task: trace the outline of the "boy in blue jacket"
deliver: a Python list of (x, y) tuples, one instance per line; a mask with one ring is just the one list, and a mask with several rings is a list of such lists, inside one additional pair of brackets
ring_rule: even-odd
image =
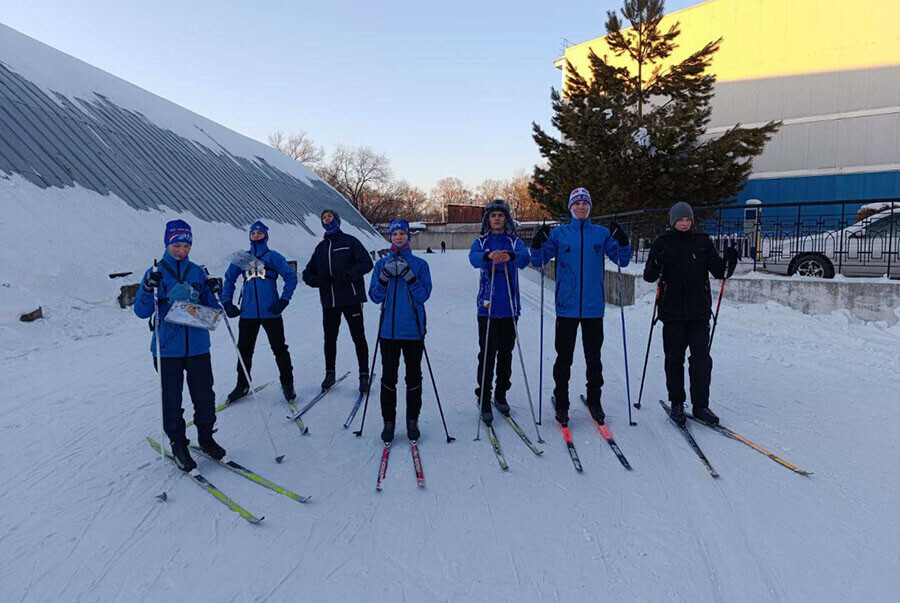
[[(232, 263), (226, 271), (222, 298), (225, 311), (229, 318), (240, 316), (239, 324), (238, 347), (247, 371), (251, 372), (253, 354), (260, 327), (265, 331), (278, 368), (282, 389), (286, 400), (291, 401), (296, 398), (291, 358), (285, 339), (282, 313), (287, 306), (298, 283), (297, 275), (282, 255), (268, 248), (268, 227), (260, 220), (252, 224), (249, 231), (251, 260), (254, 264), (248, 268)], [(239, 361), (237, 365), (237, 384), (228, 397), (229, 403), (238, 400), (249, 394), (249, 384)], [(243, 276), (239, 309), (233, 303), (236, 281), (239, 275)], [(283, 292), (278, 293), (277, 280), (280, 275), (284, 281)]]
[(430, 271), (426, 261), (412, 254), (409, 243), (409, 226), (407, 220), (397, 219), (390, 223), (391, 252), (375, 264), (370, 283), (369, 296), (373, 302), (382, 304), (379, 336), (382, 353), (381, 404), (384, 426), (381, 437), (385, 443), (393, 441), (396, 418), (397, 386), (400, 355), (404, 357), (405, 367), (407, 435), (410, 441), (416, 441), (420, 436), (418, 419), (422, 403), (422, 374), (421, 363), (424, 350), (424, 338), (426, 330), (426, 318), (424, 304), (430, 296), (432, 289)]
[(628, 237), (619, 225), (612, 221), (610, 228), (590, 223), (592, 201), (589, 192), (583, 188), (576, 188), (570, 194), (568, 206), (573, 218), (569, 223), (556, 228), (551, 232), (547, 225), (537, 231), (532, 243), (532, 261), (535, 266), (541, 267), (552, 259), (556, 258), (556, 323), (555, 346), (557, 357), (553, 368), (554, 382), (554, 400), (557, 421), (564, 426), (568, 423), (569, 395), (568, 387), (578, 326), (582, 331), (582, 342), (586, 363), (586, 402), (591, 415), (598, 423), (603, 424), (606, 417), (601, 406), (602, 373), (601, 350), (603, 339), (603, 318), (605, 309), (604, 278), (605, 256), (621, 266), (629, 265), (631, 250)]
[[(508, 415), (510, 410), (506, 395), (511, 386), (512, 357), (516, 339), (515, 323), (521, 313), (518, 270), (526, 268), (530, 260), (530, 255), (523, 241), (515, 235), (515, 229), (508, 204), (498, 199), (487, 204), (484, 209), (481, 232), (482, 236), (474, 240), (470, 249), (469, 259), (472, 266), (480, 270), (479, 288), (477, 298), (479, 346), (475, 394), (479, 401), (483, 421), (488, 425), (492, 424), (491, 393), (495, 359), (497, 366), (496, 386), (494, 390), (494, 403), (501, 414)], [(486, 339), (488, 347), (485, 366), (485, 351)]]
[[(164, 431), (170, 440), (176, 465), (187, 473), (197, 467), (189, 452), (182, 406), (182, 395), (185, 373), (190, 394), (194, 407), (194, 422), (197, 428), (199, 446), (216, 460), (224, 457), (226, 451), (213, 440), (213, 427), (216, 420), (209, 331), (166, 322), (165, 317), (174, 301), (185, 300), (216, 308), (215, 296), (222, 288), (221, 279), (209, 278), (201, 267), (189, 261), (188, 257), (192, 244), (191, 227), (181, 219), (167, 222), (164, 238), (165, 251), (159, 265), (159, 270), (148, 269), (138, 290), (133, 310), (139, 318), (150, 318), (154, 311), (154, 295), (158, 301), (160, 322), (154, 331), (150, 346), (156, 368), (161, 374)], [(157, 329), (160, 336), (160, 358), (156, 358), (156, 339)]]

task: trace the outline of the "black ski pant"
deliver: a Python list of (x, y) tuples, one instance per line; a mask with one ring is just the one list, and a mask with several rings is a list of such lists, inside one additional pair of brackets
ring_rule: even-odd
[[(490, 332), (488, 337), (488, 316), (478, 316), (479, 346), (475, 394), (481, 405), (482, 413), (491, 409), (491, 395), (495, 361), (497, 374), (495, 391), (499, 398), (505, 400), (505, 395), (511, 386), (512, 359), (516, 338), (515, 318), (490, 318)], [(487, 365), (485, 366), (485, 350), (486, 338), (488, 347), (487, 354)], [(484, 381), (484, 396), (481, 391), (482, 377)]]
[[(200, 437), (211, 436), (216, 418), (215, 413), (215, 395), (213, 389), (213, 376), (210, 353), (186, 357), (163, 357), (161, 363), (162, 403), (164, 431), (171, 442), (186, 440), (186, 424), (183, 417), (182, 399), (185, 373), (187, 374), (187, 383), (194, 410), (194, 421)], [(160, 370), (154, 357), (154, 367)]]
[(384, 421), (396, 421), (397, 389), (398, 374), (401, 352), (403, 356), (405, 367), (406, 401), (406, 414), (407, 420), (418, 419), (422, 404), (422, 386), (423, 378), (421, 366), (425, 343), (421, 340), (407, 340), (387, 339), (381, 338), (380, 343), (382, 356), (381, 399), (382, 414)]
[(323, 308), (324, 351), (326, 366), (326, 371), (335, 371), (337, 348), (337, 342), (342, 316), (347, 321), (356, 350), (359, 372), (366, 375), (369, 369), (368, 364), (368, 347), (366, 339), (362, 303), (350, 306), (331, 308)]
[[(265, 331), (279, 371), (280, 380), (282, 385), (293, 385), (293, 371), (291, 359), (285, 339), (283, 317), (257, 319), (241, 318), (239, 322), (238, 348), (248, 372), (252, 375), (252, 362), (256, 341), (261, 326)], [(239, 362), (237, 368), (238, 377), (237, 384), (243, 386), (248, 386), (247, 380)]]
[(663, 323), (663, 342), (665, 354), (665, 362), (666, 382), (669, 400), (674, 403), (684, 403), (686, 399), (684, 383), (684, 363), (686, 348), (690, 348), (689, 367), (691, 402), (693, 409), (709, 407), (709, 393), (712, 365), (712, 361), (708, 349), (710, 331), (709, 318), (698, 320), (668, 320)]
[(555, 348), (557, 356), (553, 369), (554, 383), (555, 381), (554, 395), (557, 408), (567, 409), (569, 405), (569, 383), (578, 327), (581, 326), (581, 335), (586, 367), (586, 398), (588, 406), (600, 405), (601, 393), (603, 384), (601, 350), (604, 335), (603, 330), (603, 318), (578, 318), (556, 317)]

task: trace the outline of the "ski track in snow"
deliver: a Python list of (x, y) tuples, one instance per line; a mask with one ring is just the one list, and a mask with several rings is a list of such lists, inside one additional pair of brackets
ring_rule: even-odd
[[(378, 389), (370, 398), (365, 433), (357, 439), (362, 410), (349, 430), (340, 427), (355, 399), (354, 374), (304, 416), (308, 436), (287, 420), (276, 382), (258, 395), (284, 463), (277, 466), (252, 401), (244, 401), (218, 415), (218, 437), (235, 461), (313, 500), (303, 505), (264, 489), (201, 457), (198, 468), (214, 484), (265, 522), (253, 527), (163, 463), (143, 439), (158, 436), (157, 383), (149, 360), (146, 323), (110, 304), (92, 304), (80, 320), (40, 324), (42, 345), (21, 347), (34, 325), (15, 326), (11, 344), (0, 342), (5, 367), (0, 405), (0, 580), (6, 601), (350, 601), (802, 601), (891, 600), (900, 588), (900, 480), (890, 468), (900, 452), (900, 410), (892, 399), (900, 384), (895, 366), (900, 330), (854, 320), (844, 313), (810, 317), (773, 304), (723, 304), (714, 348), (713, 405), (726, 425), (815, 474), (799, 477), (742, 444), (693, 423), (689, 429), (722, 477), (713, 480), (655, 402), (665, 397), (660, 324), (654, 336), (642, 409), (632, 411), (638, 427), (627, 426), (619, 308), (608, 306), (604, 350), (604, 404), (612, 431), (635, 471), (625, 472), (581, 405), (572, 403), (570, 427), (585, 472), (576, 474), (552, 415), (553, 283), (546, 282), (542, 457), (533, 455), (504, 421), (496, 429), (510, 468), (501, 472), (486, 436), (475, 443), (476, 277), (463, 252), (428, 255), (436, 287), (427, 308), (429, 351), (453, 444), (446, 444), (430, 383), (425, 383), (420, 448), (427, 488), (418, 489), (404, 432), (399, 428), (382, 493), (374, 489), (381, 452)], [(300, 400), (312, 398), (323, 373), (318, 295), (301, 286), (285, 315)], [(538, 403), (539, 287), (533, 274), (522, 280), (523, 315), (519, 327), (535, 407)], [(653, 299), (643, 298), (627, 310), (632, 396), (637, 392)], [(234, 385), (234, 353), (226, 333), (213, 334), (213, 361), (219, 397)], [(518, 357), (514, 358), (511, 400), (514, 416), (536, 443)], [(278, 377), (266, 340), (260, 336), (253, 366), (259, 383)], [(346, 328), (339, 339), (339, 370), (353, 369), (356, 361)], [(583, 387), (584, 363), (577, 352), (570, 392), (574, 401)], [(367, 305), (369, 337), (377, 328), (377, 309)], [(164, 489), (170, 500), (164, 504), (153, 497)]]

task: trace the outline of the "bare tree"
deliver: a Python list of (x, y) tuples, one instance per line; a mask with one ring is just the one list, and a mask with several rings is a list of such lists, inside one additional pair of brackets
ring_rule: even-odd
[(359, 204), (364, 201), (367, 192), (379, 187), (387, 185), (391, 181), (392, 172), (389, 159), (383, 154), (379, 154), (368, 147), (361, 147), (353, 148), (340, 145), (334, 149), (328, 162), (320, 169), (327, 181), (362, 211)]
[(324, 149), (316, 145), (304, 130), (286, 136), (282, 131), (278, 130), (268, 136), (268, 144), (273, 148), (281, 152), (296, 161), (311, 166), (317, 166), (321, 163), (325, 156)]
[(473, 194), (459, 178), (451, 177), (447, 177), (439, 180), (432, 189), (430, 193), (430, 197), (433, 204), (444, 212), (448, 204), (465, 204), (470, 203), (473, 199)]
[(480, 203), (484, 204), (499, 198), (505, 198), (505, 190), (507, 185), (506, 181), (491, 179), (486, 179), (477, 186), (475, 190), (474, 200)]

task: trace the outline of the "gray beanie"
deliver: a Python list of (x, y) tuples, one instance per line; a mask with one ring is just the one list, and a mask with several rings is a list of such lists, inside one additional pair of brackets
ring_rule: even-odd
[(676, 221), (682, 218), (690, 218), (693, 222), (694, 218), (693, 209), (687, 202), (678, 202), (673, 205), (669, 212), (669, 218), (670, 226), (674, 227)]

